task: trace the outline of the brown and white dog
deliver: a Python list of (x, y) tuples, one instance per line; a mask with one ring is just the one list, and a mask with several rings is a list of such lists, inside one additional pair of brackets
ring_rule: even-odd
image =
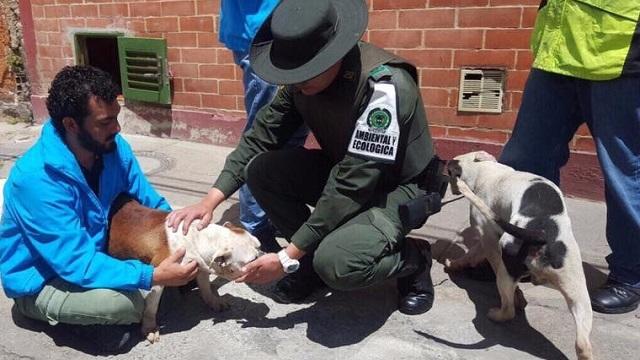
[(562, 293), (574, 318), (576, 326), (576, 351), (579, 359), (592, 359), (592, 349), (589, 337), (592, 325), (592, 312), (579, 249), (573, 233), (563, 196), (557, 186), (548, 180), (530, 173), (516, 171), (510, 167), (497, 163), (495, 158), (486, 152), (481, 151), (456, 156), (447, 166), (451, 181), (452, 193), (465, 195), (471, 202), (470, 222), (472, 230), (478, 238), (478, 243), (459, 259), (445, 262), (448, 271), (455, 271), (467, 266), (474, 266), (486, 258), (490, 263), (496, 275), (497, 285), (501, 299), (501, 308), (491, 308), (487, 316), (494, 321), (507, 321), (515, 316), (514, 296), (518, 280), (530, 274), (535, 284), (548, 283)]
[[(138, 259), (157, 267), (162, 261), (179, 248), (185, 248), (186, 252), (182, 263), (192, 260), (197, 261), (199, 268), (197, 280), (201, 296), (205, 303), (215, 311), (223, 310), (226, 306), (215, 289), (211, 289), (210, 274), (232, 280), (242, 275), (241, 269), (260, 255), (260, 242), (245, 230), (226, 223), (223, 226), (212, 224), (201, 230), (196, 230), (197, 222), (192, 223), (186, 236), (182, 232), (182, 228), (175, 232), (164, 222), (168, 213), (148, 208), (125, 195), (120, 195), (115, 201), (110, 215), (109, 244), (108, 251), (112, 256), (122, 259)], [(152, 343), (159, 340), (159, 333), (156, 321), (156, 316), (163, 286), (155, 285), (145, 299), (145, 306), (141, 330), (143, 335)]]

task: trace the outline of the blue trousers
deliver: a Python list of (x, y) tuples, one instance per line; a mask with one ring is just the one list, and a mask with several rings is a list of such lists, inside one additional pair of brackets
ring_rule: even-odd
[(501, 162), (518, 170), (530, 172), (543, 176), (558, 184), (560, 179), (560, 168), (567, 163), (569, 156), (569, 143), (580, 125), (586, 122), (595, 142), (598, 159), (604, 176), (607, 215), (606, 236), (612, 253), (606, 257), (609, 266), (611, 279), (629, 285), (640, 288), (640, 77), (624, 77), (607, 81), (590, 81), (532, 69), (525, 87), (522, 103), (513, 132), (500, 157)]
[[(252, 126), (258, 111), (264, 106), (269, 104), (274, 97), (277, 91), (277, 85), (271, 84), (258, 77), (251, 67), (249, 61), (248, 52), (233, 51), (235, 63), (243, 70), (244, 99), (247, 116), (247, 122), (244, 131), (247, 131)], [(274, 236), (275, 230), (251, 193), (248, 187), (245, 185), (239, 189), (240, 207), (240, 221), (244, 228), (258, 238)], [(292, 137), (288, 143), (289, 147), (303, 146), (309, 131), (306, 126), (300, 128), (296, 134)]]

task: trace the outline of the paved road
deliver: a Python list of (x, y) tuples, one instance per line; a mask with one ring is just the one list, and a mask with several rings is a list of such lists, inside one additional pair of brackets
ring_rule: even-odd
[[(164, 300), (160, 343), (150, 346), (140, 342), (124, 354), (110, 357), (119, 359), (335, 359), (574, 359), (574, 328), (572, 319), (560, 294), (548, 288), (523, 284), (522, 288), (529, 303), (525, 311), (507, 324), (494, 324), (485, 317), (487, 310), (499, 302), (495, 284), (450, 276), (444, 272), (441, 263), (435, 262), (432, 272), (436, 286), (436, 301), (433, 309), (425, 315), (411, 317), (396, 312), (396, 285), (391, 281), (372, 288), (351, 292), (319, 291), (304, 305), (280, 305), (271, 300), (269, 286), (249, 286), (232, 283), (223, 284), (220, 291), (231, 305), (231, 310), (214, 314), (201, 302), (196, 291), (183, 295), (171, 290)], [(125, 135), (131, 143), (152, 183), (175, 206), (184, 206), (196, 201), (208, 190), (230, 149), (175, 140)], [(12, 301), (0, 294), (0, 359), (83, 359), (91, 357), (96, 351), (61, 331), (22, 319), (12, 314)], [(600, 203), (568, 198), (574, 229), (582, 250), (589, 286), (596, 286), (604, 280), (606, 268), (603, 258), (609, 251), (604, 238), (605, 207)], [(592, 341), (597, 359), (634, 359), (640, 349), (640, 311), (631, 314), (610, 316), (595, 315)], [(462, 249), (449, 241), (468, 224), (465, 200), (450, 204), (413, 234), (432, 242), (436, 260), (461, 253)], [(0, 179), (6, 178), (13, 161), (30, 145), (39, 132), (39, 128), (0, 123)], [(215, 221), (237, 221), (238, 213), (237, 198), (233, 197), (215, 212)]]

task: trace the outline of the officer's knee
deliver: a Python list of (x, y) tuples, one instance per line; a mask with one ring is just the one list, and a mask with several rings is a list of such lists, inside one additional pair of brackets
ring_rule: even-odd
[(340, 290), (352, 290), (364, 287), (364, 280), (368, 272), (367, 267), (351, 254), (343, 250), (336, 247), (329, 249), (325, 247), (321, 247), (315, 252), (313, 262), (314, 270), (327, 286), (333, 289)]
[(254, 189), (259, 185), (259, 181), (264, 178), (265, 169), (268, 169), (268, 165), (266, 165), (269, 161), (269, 153), (263, 153), (254, 157), (246, 166), (244, 172), (245, 181), (248, 186), (250, 190)]

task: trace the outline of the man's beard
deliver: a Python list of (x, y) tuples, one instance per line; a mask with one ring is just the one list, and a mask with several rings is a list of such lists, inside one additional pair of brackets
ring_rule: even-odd
[[(113, 152), (117, 146), (115, 140), (107, 144), (103, 144), (95, 140), (84, 127), (80, 126), (80, 131), (78, 134), (78, 140), (81, 146), (87, 150), (97, 155), (107, 154)], [(114, 134), (106, 140), (114, 140), (116, 135)]]

